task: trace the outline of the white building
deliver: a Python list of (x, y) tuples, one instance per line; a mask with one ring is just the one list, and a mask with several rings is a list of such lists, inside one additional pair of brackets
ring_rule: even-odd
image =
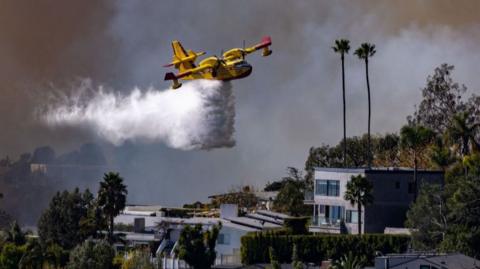
[[(181, 232), (185, 225), (192, 225), (201, 224), (204, 229), (208, 229), (215, 225), (221, 224), (221, 229), (218, 236), (216, 248), (217, 256), (215, 265), (241, 265), (240, 256), (241, 237), (247, 233), (269, 229), (279, 228), (283, 225), (283, 220), (287, 215), (261, 210), (240, 218), (237, 214), (238, 209), (236, 205), (221, 205), (220, 218), (205, 218), (201, 217), (183, 218), (179, 218), (165, 217), (160, 214), (156, 207), (137, 207), (131, 206), (120, 215), (115, 218), (115, 224), (134, 225), (135, 227), (135, 234), (125, 233), (132, 238), (138, 238), (140, 242), (127, 242), (128, 246), (146, 244), (145, 239), (148, 239), (151, 244), (157, 242), (157, 246), (155, 253), (157, 257), (163, 257), (163, 269), (170, 269), (183, 268), (187, 265), (175, 256), (175, 248)], [(150, 235), (142, 237), (138, 235), (142, 229), (142, 222), (144, 225), (142, 230)], [(133, 223), (140, 223), (140, 226)]]
[[(412, 169), (386, 168), (358, 169), (330, 168), (315, 168), (314, 194), (310, 197), (306, 197), (305, 203), (313, 205), (313, 218), (311, 227), (309, 228), (311, 232), (334, 233), (340, 233), (342, 222), (346, 233), (358, 234), (358, 211), (357, 206), (344, 199), (347, 184), (353, 176), (361, 175), (366, 177), (373, 185), (372, 194), (374, 198), (373, 203), (362, 208), (362, 233), (383, 233), (387, 227), (399, 228), (403, 227), (410, 204), (414, 200), (415, 187)], [(421, 170), (417, 172), (419, 186), (424, 183), (430, 183), (443, 184), (443, 171), (429, 171)]]

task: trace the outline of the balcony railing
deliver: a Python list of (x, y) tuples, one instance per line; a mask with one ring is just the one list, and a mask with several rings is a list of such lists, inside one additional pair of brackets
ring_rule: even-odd
[(334, 219), (328, 218), (321, 216), (315, 216), (313, 217), (312, 218), (312, 226), (321, 226), (336, 227), (340, 227), (340, 225), (341, 219)]

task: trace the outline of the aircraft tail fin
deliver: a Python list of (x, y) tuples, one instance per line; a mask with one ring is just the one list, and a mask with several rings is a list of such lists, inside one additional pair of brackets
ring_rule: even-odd
[[(196, 57), (195, 53), (191, 52), (192, 51), (187, 52), (179, 41), (175, 40), (172, 42), (173, 56), (173, 60), (171, 65), (173, 65), (181, 72), (185, 71), (189, 69), (195, 68), (195, 66), (194, 61)], [(190, 57), (193, 56), (195, 57)]]

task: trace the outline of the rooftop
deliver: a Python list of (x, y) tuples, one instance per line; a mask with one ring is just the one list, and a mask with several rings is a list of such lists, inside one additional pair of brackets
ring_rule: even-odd
[[(413, 173), (415, 169), (404, 167), (379, 167), (365, 168), (367, 167), (361, 168), (338, 168), (320, 167), (316, 167), (314, 171), (325, 172), (348, 173), (364, 173), (368, 174), (381, 173)], [(443, 174), (444, 172), (440, 170), (417, 169), (417, 173), (423, 173), (421, 174), (430, 173), (434, 173)]]

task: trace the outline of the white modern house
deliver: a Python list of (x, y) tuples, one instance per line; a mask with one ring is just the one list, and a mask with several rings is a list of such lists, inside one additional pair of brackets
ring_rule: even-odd
[[(221, 205), (219, 218), (198, 217), (180, 218), (166, 217), (160, 214), (157, 207), (147, 206), (138, 207), (132, 206), (128, 207), (123, 213), (115, 218), (115, 224), (134, 225), (134, 233), (124, 233), (126, 236), (127, 246), (150, 245), (156, 246), (152, 257), (162, 257), (162, 268), (167, 269), (187, 268), (186, 264), (175, 256), (175, 249), (182, 229), (187, 225), (202, 225), (203, 229), (209, 229), (214, 225), (221, 223), (221, 227), (217, 241), (216, 248), (217, 256), (215, 265), (225, 265), (232, 266), (241, 264), (240, 255), (241, 237), (247, 233), (269, 229), (273, 229), (281, 227), (287, 215), (277, 213), (265, 210), (262, 210), (242, 216), (237, 216), (238, 208), (236, 205)], [(134, 241), (127, 240), (131, 237)], [(142, 230), (145, 235), (141, 236)]]
[[(404, 226), (407, 211), (413, 199), (416, 190), (414, 182), (412, 169), (396, 168), (347, 169), (343, 168), (316, 168), (314, 174), (314, 188), (313, 195), (305, 198), (305, 203), (313, 206), (313, 216), (312, 223), (309, 228), (310, 232), (325, 233), (337, 233), (344, 232), (358, 234), (358, 214), (357, 206), (344, 199), (347, 184), (353, 176), (361, 175), (366, 177), (373, 185), (373, 203), (362, 208), (362, 233), (383, 233), (387, 227), (400, 228)], [(443, 172), (421, 170), (417, 172), (419, 186), (425, 183), (443, 184)]]

